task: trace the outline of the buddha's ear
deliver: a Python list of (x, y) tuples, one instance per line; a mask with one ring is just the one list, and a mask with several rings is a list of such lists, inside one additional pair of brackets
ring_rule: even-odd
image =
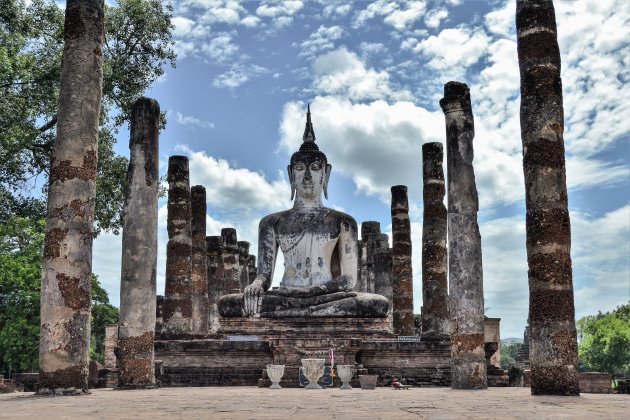
[(288, 175), (291, 187), (291, 200), (293, 200), (295, 195), (296, 189), (295, 185), (294, 176), (291, 165), (288, 165), (287, 167)]
[(324, 197), (327, 199), (328, 199), (327, 190), (328, 183), (332, 168), (332, 165), (330, 164), (326, 164), (325, 170), (325, 174), (323, 186)]

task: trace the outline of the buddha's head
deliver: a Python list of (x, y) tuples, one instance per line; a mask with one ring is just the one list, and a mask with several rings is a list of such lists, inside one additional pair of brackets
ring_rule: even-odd
[(291, 199), (293, 199), (297, 191), (297, 196), (309, 199), (314, 199), (320, 197), (323, 190), (325, 198), (327, 198), (327, 187), (332, 167), (327, 161), (326, 155), (320, 151), (318, 147), (315, 143), (315, 137), (310, 115), (310, 104), (307, 113), (307, 120), (302, 144), (297, 152), (292, 155), (288, 169), (288, 173), (291, 186)]

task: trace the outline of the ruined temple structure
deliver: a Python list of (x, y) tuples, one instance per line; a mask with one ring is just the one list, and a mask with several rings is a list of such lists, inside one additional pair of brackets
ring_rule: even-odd
[[(305, 213), (306, 223), (293, 225), (276, 218), (285, 216), (283, 212), (262, 219), (258, 248), (258, 267), (248, 242), (238, 240), (236, 229), (224, 228), (219, 236), (206, 236), (208, 324), (206, 333), (176, 331), (166, 328), (168, 296), (157, 298), (155, 357), (160, 367), (158, 376), (162, 386), (252, 385), (270, 386), (265, 370), (267, 364), (283, 364), (287, 366), (281, 385), (285, 387), (298, 387), (300, 360), (310, 354), (327, 358), (330, 349), (335, 349), (335, 364), (354, 364), (360, 373), (378, 374), (381, 385), (395, 377), (409, 384), (421, 386), (450, 386), (450, 340), (448, 336), (417, 337), (413, 327), (409, 227), (405, 186), (395, 187), (392, 216), (398, 219), (394, 231), (394, 249), (388, 247), (388, 235), (381, 233), (379, 222), (363, 222), (359, 242), (355, 222), (350, 216), (321, 207), (319, 200), (295, 180), (303, 177), (304, 163), (326, 196), (326, 184), (320, 171), (330, 173), (331, 167), (317, 147), (309, 111), (302, 148), (293, 156), (289, 174), (295, 196), (308, 209), (311, 202), (316, 206)], [(268, 229), (276, 229), (279, 223), (285, 229), (297, 228), (305, 231), (286, 238), (297, 238), (279, 244), (285, 256), (284, 275), (280, 287), (271, 287), (270, 269), (276, 263), (265, 255), (267, 243), (261, 246), (261, 238), (278, 238), (265, 236)], [(303, 249), (316, 249), (319, 236), (310, 234), (309, 229), (329, 229), (328, 239), (345, 243), (329, 251), (344, 253), (346, 259), (335, 260), (328, 255), (313, 254), (302, 260), (302, 253), (290, 253), (303, 242), (312, 241)], [(283, 283), (292, 284), (311, 274), (309, 267), (318, 270), (319, 287), (303, 287), (302, 297), (292, 296)], [(400, 241), (398, 260), (402, 277), (395, 279), (396, 238)], [(405, 328), (395, 332), (392, 321), (395, 316), (406, 321)], [(389, 302), (397, 300), (403, 303), (399, 315)], [(295, 280), (295, 271), (305, 269), (304, 275)], [(303, 217), (294, 211), (294, 216), (287, 210), (286, 217)]]
[(521, 84), (521, 132), (526, 200), (526, 241), (530, 298), (529, 313), (530, 340), (529, 355), (531, 370), (531, 392), (535, 395), (579, 395), (578, 354), (572, 275), (570, 218), (568, 208), (563, 132), (564, 124), (560, 53), (557, 38), (555, 12), (552, 0), (517, 0), (516, 14), (517, 46)]

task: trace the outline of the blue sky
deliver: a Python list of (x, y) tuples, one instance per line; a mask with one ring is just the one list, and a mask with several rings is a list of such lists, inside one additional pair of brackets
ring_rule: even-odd
[[(168, 69), (146, 94), (158, 100), (167, 115), (167, 126), (160, 136), (161, 174), (165, 173), (168, 156), (181, 153), (190, 157), (191, 183), (204, 185), (208, 193), (208, 235), (217, 235), (222, 227), (237, 227), (240, 240), (250, 241), (256, 254), (257, 226), (262, 216), (291, 206), (286, 167), (291, 153), (300, 146), (306, 103), (310, 102), (317, 141), (333, 166), (327, 205), (349, 213), (358, 221), (379, 220), (383, 231), (390, 232), (389, 187), (400, 184), (408, 185), (411, 210), (415, 307), (421, 306), (421, 238), (422, 212), (421, 145), (427, 141), (445, 141), (444, 117), (438, 103), (447, 80), (463, 81), (470, 85), (475, 119), (475, 169), (478, 188), (487, 316), (501, 317), (502, 337), (523, 336), (528, 303), (524, 194), (519, 116), (519, 79), (514, 22), (515, 1), (428, 0), (412, 1), (227, 1), (183, 0), (174, 2), (175, 46), (179, 56), (176, 69)], [(610, 310), (630, 298), (630, 41), (630, 3), (626, 0), (555, 1), (562, 61), (569, 202), (573, 234), (572, 251), (577, 317)], [(118, 305), (120, 274), (120, 238), (105, 233), (95, 241), (93, 269)], [(166, 228), (166, 202), (160, 200), (158, 280), (158, 294), (164, 291)], [(118, 151), (128, 155), (128, 132), (120, 132)]]

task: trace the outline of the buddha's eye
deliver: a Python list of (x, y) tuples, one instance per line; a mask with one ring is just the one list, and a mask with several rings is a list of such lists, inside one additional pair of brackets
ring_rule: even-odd
[(299, 162), (295, 164), (294, 169), (298, 171), (304, 171), (306, 168), (305, 164), (300, 162)]
[(314, 161), (316, 162), (311, 163), (310, 168), (312, 170), (321, 170), (322, 167), (320, 162), (318, 161)]

